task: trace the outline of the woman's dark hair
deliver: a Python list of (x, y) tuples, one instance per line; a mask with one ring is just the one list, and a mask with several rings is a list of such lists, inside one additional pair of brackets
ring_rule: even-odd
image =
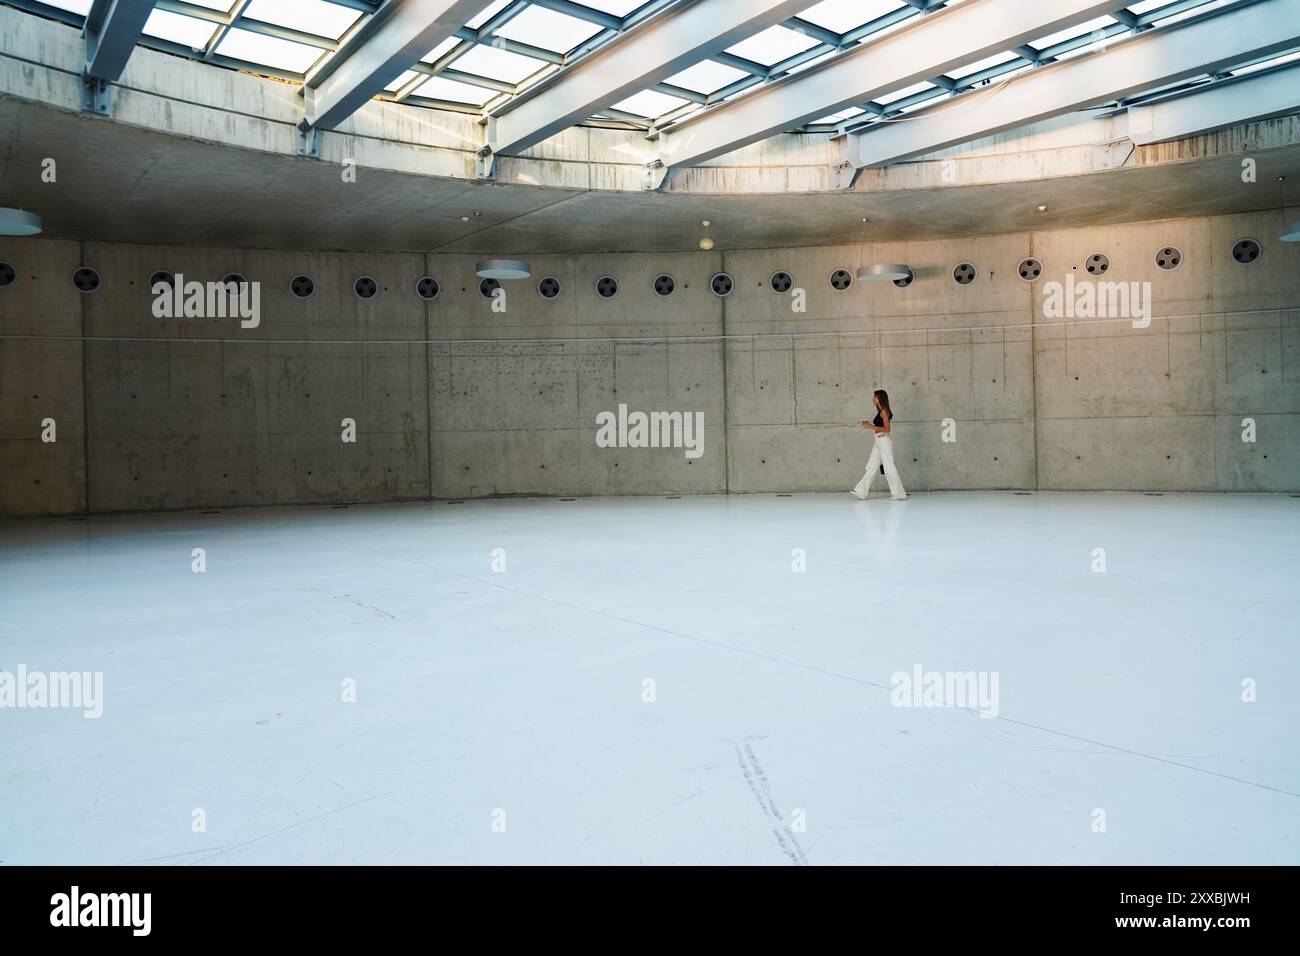
[(874, 391), (874, 395), (880, 398), (881, 406), (889, 415), (892, 420), (893, 415), (892, 409), (890, 406), (889, 398), (887, 392), (883, 389), (878, 389)]

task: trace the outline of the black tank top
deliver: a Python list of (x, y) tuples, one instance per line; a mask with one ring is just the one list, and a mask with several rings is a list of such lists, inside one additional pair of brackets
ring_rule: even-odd
[(877, 427), (883, 427), (883, 422), (881, 413), (878, 411), (873, 421), (873, 425)]

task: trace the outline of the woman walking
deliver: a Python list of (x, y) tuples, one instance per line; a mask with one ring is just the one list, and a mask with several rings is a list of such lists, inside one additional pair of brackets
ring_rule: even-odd
[(887, 392), (881, 388), (873, 392), (873, 402), (878, 412), (872, 422), (861, 422), (862, 428), (870, 428), (875, 433), (874, 446), (869, 458), (864, 476), (850, 493), (859, 499), (865, 500), (877, 468), (882, 464), (892, 498), (897, 501), (906, 499), (906, 493), (894, 462), (891, 433), (892, 412)]

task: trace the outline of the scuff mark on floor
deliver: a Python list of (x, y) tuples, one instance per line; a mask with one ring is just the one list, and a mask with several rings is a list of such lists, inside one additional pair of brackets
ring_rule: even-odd
[(777, 807), (772, 795), (767, 777), (750, 741), (764, 739), (760, 737), (750, 737), (742, 744), (734, 745), (736, 756), (744, 777), (760, 808), (771, 824), (773, 835), (781, 851), (789, 858), (792, 865), (809, 865), (805, 854), (792, 830)]

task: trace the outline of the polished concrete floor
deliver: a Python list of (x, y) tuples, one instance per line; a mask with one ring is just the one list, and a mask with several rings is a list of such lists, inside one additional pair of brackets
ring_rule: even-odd
[[(34, 707), (0, 709), (0, 863), (371, 863), (1118, 864), (1300, 863), (1300, 499), (1282, 496), (1003, 493), (915, 494), (906, 502), (827, 495), (479, 501), (0, 522), (0, 671), (103, 673), (102, 716)], [(975, 673), (995, 695), (968, 706), (917, 706), (930, 698), (899, 692), (895, 674)]]

